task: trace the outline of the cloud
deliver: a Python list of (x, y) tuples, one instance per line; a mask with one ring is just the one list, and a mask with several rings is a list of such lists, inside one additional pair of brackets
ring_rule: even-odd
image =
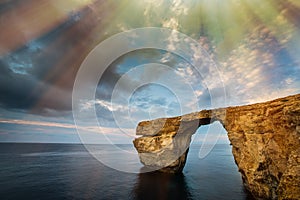
[[(68, 18), (68, 14), (72, 11), (78, 12), (84, 6), (88, 5), (92, 1), (71, 1), (62, 3), (61, 1), (54, 0), (52, 1), (45, 1), (33, 2), (21, 3), (17, 2), (9, 3), (4, 3), (3, 8), (6, 12), (1, 12), (1, 18), (6, 19), (5, 22), (8, 26), (0, 29), (0, 40), (1, 46), (0, 51), (0, 55), (4, 55), (21, 47), (28, 42), (40, 37), (44, 34), (53, 29), (58, 25), (65, 22)], [(14, 9), (4, 9), (10, 7)]]
[(64, 128), (73, 129), (77, 127), (72, 124), (68, 124), (58, 123), (51, 122), (37, 121), (20, 120), (14, 119), (8, 120), (10, 119), (0, 119), (0, 123), (14, 124), (25, 125), (29, 125), (40, 126), (53, 127)]
[[(179, 24), (177, 19), (173, 17), (174, 18), (171, 18), (167, 20), (162, 23), (163, 27), (172, 29), (174, 30), (178, 30), (178, 28)], [(171, 50), (173, 50), (172, 48)]]
[(82, 103), (82, 105), (81, 109), (84, 110), (88, 109), (92, 109), (92, 106), (99, 106), (104, 108), (111, 112), (117, 111), (120, 110), (124, 110), (124, 106), (120, 105), (114, 105), (110, 102), (104, 100), (96, 99), (97, 100), (92, 100)]
[[(184, 41), (174, 32), (166, 42), (166, 46), (169, 50), (180, 49), (191, 56), (191, 60), (199, 64), (200, 68), (200, 73), (186, 61), (172, 53), (160, 50), (146, 49), (131, 52), (118, 58), (107, 68), (98, 85), (95, 99), (82, 102), (81, 109), (89, 111), (95, 104), (98, 117), (102, 127), (116, 127), (114, 120), (114, 113), (118, 113), (122, 118), (122, 125), (132, 127), (140, 120), (189, 112), (212, 106), (212, 93), (217, 105), (224, 105), (223, 97), (225, 88), (225, 94), (228, 98), (228, 105), (237, 105), (267, 100), (299, 92), (299, 50), (299, 29), (291, 7), (274, 9), (274, 4), (262, 14), (262, 10), (251, 12), (245, 7), (244, 3), (228, 5), (220, 10), (216, 9), (212, 10), (214, 3), (206, 2), (189, 3), (178, 0), (172, 2), (166, 1), (137, 1), (125, 6), (121, 3), (119, 8), (113, 3), (104, 4), (102, 0), (83, 8), (88, 2), (79, 3), (73, 2), (70, 8), (67, 3), (52, 4), (51, 10), (56, 9), (61, 12), (59, 18), (63, 20), (54, 24), (52, 16), (44, 25), (40, 23), (42, 18), (38, 20), (38, 26), (24, 28), (25, 41), (21, 41), (17, 38), (15, 44), (13, 35), (2, 44), (13, 43), (11, 47), (5, 46), (1, 48), (11, 53), (0, 56), (0, 106), (4, 112), (0, 114), (2, 118), (14, 116), (14, 112), (26, 116), (30, 113), (36, 114), (36, 119), (41, 119), (41, 115), (46, 116), (50, 119), (61, 117), (71, 120), (71, 96), (74, 79), (82, 61), (86, 56), (98, 43), (112, 34), (135, 27), (150, 26), (156, 26), (172, 28), (189, 34), (201, 44), (203, 50), (195, 46), (189, 45), (189, 41)], [(148, 87), (137, 88), (138, 92), (134, 93), (131, 102), (111, 102), (112, 94), (118, 81), (122, 76), (124, 80), (116, 94), (119, 99), (123, 100), (127, 98), (133, 87), (139, 87), (145, 81), (151, 81), (161, 83), (168, 83), (169, 92), (160, 88), (152, 89)], [(171, 69), (165, 70), (142, 67), (146, 63), (156, 63), (168, 65)], [(209, 56), (214, 58), (218, 65), (218, 70), (210, 65)], [(91, 116), (88, 112), (82, 112), (86, 124)], [(16, 21), (16, 16), (24, 16), (18, 12), (19, 8), (14, 11), (15, 15), (10, 21)], [(29, 18), (20, 21), (16, 24), (34, 23)], [(221, 20), (212, 22), (225, 22), (220, 24), (216, 23), (210, 23), (217, 14)], [(11, 32), (11, 27), (0, 31), (7, 33)], [(129, 72), (136, 66), (141, 67), (130, 74)], [(183, 42), (188, 42), (185, 47), (180, 46)], [(229, 12), (240, 7), (236, 13)], [(18, 46), (15, 50), (11, 52), (12, 46)], [(41, 30), (46, 25), (48, 31)], [(174, 96), (180, 97), (178, 102)], [(204, 48), (208, 53), (203, 53)], [(132, 15), (132, 9), (136, 14)], [(87, 83), (90, 77), (86, 77)], [(43, 5), (39, 3), (37, 7)]]
[[(70, 114), (66, 111), (71, 111), (71, 94), (74, 81), (77, 71), (88, 52), (99, 42), (103, 36), (99, 29), (103, 25), (100, 19), (109, 13), (107, 12), (97, 12), (103, 10), (108, 4), (101, 1), (88, 1), (60, 2), (45, 2), (32, 5), (15, 2), (14, 7), (1, 14), (1, 18), (12, 14), (12, 18), (6, 17), (10, 20), (4, 22), (12, 25), (0, 31), (6, 33), (1, 35), (1, 42), (4, 38), (0, 51), (4, 50), (6, 53), (0, 55), (0, 68), (3, 72), (0, 76), (0, 80), (1, 84), (0, 89), (1, 94), (0, 101), (1, 108), (13, 109), (17, 112), (29, 111), (41, 115), (61, 115)], [(38, 9), (48, 5), (47, 12), (39, 12), (46, 9)], [(33, 9), (37, 9), (37, 12), (27, 12), (29, 8)], [(23, 27), (22, 31), (17, 31), (20, 27)], [(25, 38), (21, 34), (28, 34)], [(36, 20), (30, 20), (33, 16)], [(28, 23), (32, 25), (24, 27)], [(52, 13), (50, 17), (48, 13)], [(17, 19), (18, 23), (14, 23)]]
[[(0, 123), (7, 124), (20, 125), (33, 126), (46, 127), (55, 128), (72, 129), (74, 130), (79, 129), (88, 132), (96, 133), (100, 134), (115, 135), (123, 135), (124, 133), (118, 128), (113, 128), (94, 126), (77, 126), (73, 124), (59, 123), (54, 122), (38, 121), (21, 120), (13, 119), (0, 119)], [(133, 137), (134, 129), (124, 129), (122, 130), (126, 130), (126, 134), (131, 133), (132, 138)]]
[(0, 75), (0, 93), (2, 94), (0, 98), (0, 106), (10, 109), (20, 109), (31, 110), (31, 112), (35, 112), (44, 115), (51, 115), (51, 112), (46, 112), (52, 110), (58, 110), (63, 112), (71, 109), (71, 92), (46, 83), (42, 81), (38, 80), (30, 75), (26, 74), (22, 74), (13, 72), (8, 66), (2, 63), (0, 68), (2, 73)]
[[(299, 87), (290, 81), (297, 79), (295, 75), (295, 70), (299, 69), (299, 64), (287, 51), (287, 47), (284, 42), (277, 39), (277, 35), (265, 26), (259, 25), (250, 33), (246, 35), (245, 39), (230, 52), (226, 60), (220, 62), (220, 71), (227, 94), (229, 105), (238, 105), (265, 101), (291, 94), (299, 93)], [(205, 77), (213, 81), (215, 81), (214, 77)]]
[[(63, 53), (67, 48), (57, 48), (55, 51), (48, 51), (52, 48), (48, 46), (71, 26), (70, 22), (66, 22), (44, 36), (34, 41), (28, 43), (21, 48), (7, 55), (1, 57), (0, 68), (2, 71), (0, 78), (1, 83), (0, 90), (2, 94), (0, 100), (0, 106), (12, 109), (26, 109), (24, 110), (34, 109), (36, 113), (47, 114), (47, 110), (65, 111), (71, 109), (70, 98), (70, 91), (54, 83), (54, 79), (46, 78), (53, 69), (53, 66), (58, 66), (59, 60), (63, 58)], [(59, 74), (65, 69), (61, 68)]]

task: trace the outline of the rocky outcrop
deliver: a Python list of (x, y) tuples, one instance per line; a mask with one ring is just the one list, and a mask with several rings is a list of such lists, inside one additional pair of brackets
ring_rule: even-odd
[(256, 198), (271, 199), (300, 199), (300, 94), (283, 98), (267, 102), (243, 106), (232, 107), (209, 110), (205, 110), (177, 117), (156, 119), (156, 120), (140, 122), (135, 133), (142, 136), (134, 140), (133, 143), (139, 154), (140, 160), (144, 165), (156, 170), (175, 173), (181, 172), (185, 164), (192, 136), (200, 126), (209, 124), (215, 121), (219, 121), (227, 131), (232, 147), (232, 151), (235, 161), (242, 176), (245, 186)]

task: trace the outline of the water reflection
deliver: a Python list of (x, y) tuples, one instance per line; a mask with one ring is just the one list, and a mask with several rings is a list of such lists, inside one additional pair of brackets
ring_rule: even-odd
[(186, 182), (184, 174), (169, 174), (157, 172), (149, 172), (147, 173), (140, 173), (138, 176), (137, 181), (132, 194), (134, 199), (152, 200), (155, 199), (159, 200), (162, 199), (178, 199), (182, 200), (187, 199), (192, 199), (189, 189)]

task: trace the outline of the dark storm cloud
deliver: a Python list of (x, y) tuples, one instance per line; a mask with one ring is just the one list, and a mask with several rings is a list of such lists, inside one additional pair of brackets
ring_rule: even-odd
[[(47, 78), (47, 74), (63, 59), (65, 53), (68, 49), (70, 45), (66, 45), (67, 41), (54, 46), (54, 47), (50, 45), (58, 38), (74, 23), (74, 19), (70, 18), (69, 20), (44, 36), (27, 44), (14, 52), (0, 58), (0, 105), (5, 108), (12, 109), (24, 109), (22, 110), (34, 109), (42, 114), (47, 114), (46, 110), (61, 110), (63, 111), (71, 109), (70, 101), (71, 99), (70, 92), (54, 85), (55, 77), (65, 69), (58, 70), (52, 77)], [(43, 103), (36, 104), (42, 99), (43, 99)], [(47, 98), (42, 98), (45, 94)]]
[[(0, 58), (0, 67), (3, 73), (1, 73), (0, 100), (0, 105), (2, 108), (28, 110), (37, 114), (48, 115), (59, 115), (59, 112), (71, 111), (71, 93), (76, 73), (81, 63), (89, 52), (101, 39), (104, 26), (101, 20), (102, 14), (104, 18), (106, 12), (103, 12), (102, 5), (97, 7), (89, 8), (85, 8), (77, 12), (70, 12), (67, 20), (48, 33), (36, 39), (25, 44), (20, 48), (9, 54)], [(170, 55), (167, 60), (163, 60), (166, 56), (166, 52), (159, 50), (146, 49), (146, 50), (132, 52), (122, 56), (113, 63), (106, 70), (100, 81), (96, 96), (97, 98), (108, 101), (110, 100), (115, 85), (122, 75), (127, 72), (133, 67), (151, 62), (155, 63), (160, 62), (172, 67), (179, 61), (174, 55)], [(132, 85), (138, 85), (139, 80), (132, 79), (122, 86), (120, 94), (128, 92)], [(105, 118), (111, 119), (111, 114), (104, 108), (99, 113)], [(157, 78), (163, 74), (151, 73), (145, 75)], [(99, 17), (99, 9), (101, 11), (101, 16), (99, 21)], [(99, 35), (96, 38), (92, 35)]]
[(14, 108), (27, 109), (37, 100), (37, 96), (39, 95), (41, 91), (37, 88), (38, 84), (39, 83), (30, 77), (31, 76), (20, 74), (14, 73), (7, 65), (6, 63), (0, 62), (0, 91), (1, 95), (0, 98), (1, 106), (10, 108)]
[(18, 49), (10, 53), (0, 57), (0, 91), (1, 95), (0, 100), (0, 105), (2, 108), (28, 110), (37, 114), (48, 115), (59, 115), (59, 112), (71, 111), (71, 95), (73, 84), (77, 71), (86, 55), (95, 44), (85, 42), (88, 35), (91, 33), (93, 24), (96, 21), (90, 19), (95, 13), (90, 12), (90, 8), (85, 8), (77, 12), (71, 12), (65, 22), (61, 23), (57, 27), (46, 34), (27, 43)]
[[(27, 110), (31, 109), (42, 112), (42, 114), (46, 114), (45, 109), (61, 110), (64, 111), (70, 109), (70, 107), (64, 97), (70, 98), (70, 95), (68, 91), (64, 91), (60, 89), (43, 82), (35, 78), (28, 74), (21, 74), (13, 72), (5, 63), (1, 62), (0, 65), (0, 94), (1, 92), (0, 101), (0, 105), (5, 108), (12, 109), (18, 109)], [(53, 95), (47, 95), (47, 99), (43, 103), (39, 109), (39, 107), (35, 107), (40, 99), (49, 91)], [(62, 93), (65, 96), (61, 96)]]

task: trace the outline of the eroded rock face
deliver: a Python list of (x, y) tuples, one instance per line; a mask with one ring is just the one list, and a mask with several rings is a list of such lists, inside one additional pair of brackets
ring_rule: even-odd
[(142, 135), (142, 137), (135, 139), (133, 143), (139, 154), (140, 159), (143, 164), (161, 171), (174, 173), (181, 172), (185, 164), (189, 146), (191, 141), (191, 137), (201, 125), (206, 125), (219, 120), (227, 131), (229, 139), (232, 145), (232, 152), (235, 160), (243, 179), (245, 186), (256, 198), (271, 199), (300, 199), (300, 94), (263, 103), (250, 105), (209, 110), (205, 110), (177, 117), (156, 119), (156, 120), (140, 122), (137, 128), (137, 135)]

